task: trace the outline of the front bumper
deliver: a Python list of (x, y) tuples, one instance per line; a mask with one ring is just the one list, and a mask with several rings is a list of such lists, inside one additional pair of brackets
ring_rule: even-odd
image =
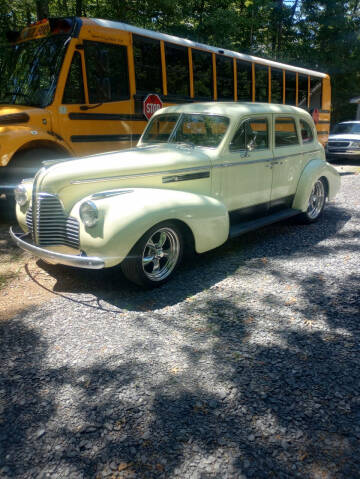
[(30, 234), (20, 233), (16, 233), (10, 228), (9, 234), (15, 243), (21, 248), (31, 253), (35, 256), (44, 260), (70, 266), (89, 269), (101, 269), (105, 267), (105, 262), (102, 258), (96, 257), (91, 257), (58, 253), (36, 246), (29, 242)]

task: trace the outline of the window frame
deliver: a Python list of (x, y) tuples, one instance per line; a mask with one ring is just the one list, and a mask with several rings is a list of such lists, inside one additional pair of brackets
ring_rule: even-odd
[[(286, 148), (298, 147), (302, 145), (302, 141), (300, 141), (301, 136), (299, 133), (299, 125), (298, 118), (288, 113), (284, 113), (284, 114), (279, 113), (273, 116), (273, 141), (274, 149), (287, 147)], [(291, 144), (287, 145), (277, 145), (276, 142), (276, 123), (277, 119), (290, 119), (294, 122), (296, 135), (299, 142)]]
[[(314, 143), (315, 139), (315, 134), (314, 129), (311, 123), (308, 121), (302, 118), (299, 118), (299, 127), (301, 142), (302, 145), (308, 145)], [(312, 134), (312, 137), (310, 141), (308, 141), (304, 142), (302, 136), (302, 131), (301, 122), (304, 122), (309, 127)]]
[[(104, 104), (115, 103), (130, 100), (131, 96), (131, 86), (129, 66), (129, 53), (127, 45), (121, 45), (117, 43), (101, 41), (84, 39), (83, 42), (84, 60), (85, 64), (86, 84), (88, 95), (88, 100), (89, 104), (98, 104), (96, 103)], [(126, 56), (125, 60), (126, 68), (127, 84), (127, 88), (128, 94), (116, 99), (97, 101), (94, 102), (90, 96), (89, 79), (89, 72), (87, 66), (86, 44), (93, 44), (120, 47), (124, 49)]]
[[(68, 70), (64, 86), (62, 93), (61, 102), (62, 105), (78, 105), (87, 103), (86, 98), (86, 92), (85, 83), (86, 79), (84, 75), (84, 72), (83, 57), (79, 50), (74, 50), (72, 56), (70, 64)], [(80, 60), (80, 68), (81, 76), (82, 92), (83, 96), (82, 97), (83, 101), (79, 102), (72, 103), (66, 102), (64, 100), (66, 90), (70, 76), (71, 69), (74, 61), (75, 57), (78, 57)]]
[[(255, 152), (271, 150), (271, 117), (260, 115), (255, 116), (249, 116), (242, 119), (239, 124), (236, 128), (231, 140), (228, 145), (228, 150), (230, 153), (243, 152)], [(263, 148), (255, 148), (251, 150), (245, 147), (244, 149), (240, 148), (231, 148), (231, 144), (235, 137), (237, 133), (244, 124), (246, 122), (252, 120), (264, 120), (267, 126), (267, 135), (268, 143), (267, 147)]]

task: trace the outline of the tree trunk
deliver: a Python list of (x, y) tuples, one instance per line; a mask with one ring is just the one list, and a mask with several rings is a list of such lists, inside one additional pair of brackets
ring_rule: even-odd
[(36, 4), (37, 18), (39, 20), (50, 17), (49, 16), (49, 4), (48, 6), (49, 0), (36, 0)]

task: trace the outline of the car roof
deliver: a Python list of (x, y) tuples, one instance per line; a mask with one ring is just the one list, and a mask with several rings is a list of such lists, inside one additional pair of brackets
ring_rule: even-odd
[(252, 102), (204, 102), (202, 103), (191, 103), (169, 106), (157, 111), (153, 116), (164, 113), (201, 113), (223, 115), (237, 118), (241, 115), (248, 114), (266, 114), (270, 113), (300, 115), (308, 118), (312, 118), (306, 111), (300, 108), (288, 105), (264, 103)]
[(337, 123), (338, 124), (360, 124), (360, 121), (352, 120), (354, 121), (345, 121)]

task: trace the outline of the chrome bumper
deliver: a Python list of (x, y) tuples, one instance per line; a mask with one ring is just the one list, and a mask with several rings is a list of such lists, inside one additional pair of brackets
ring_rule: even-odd
[(30, 234), (20, 233), (14, 233), (11, 227), (10, 229), (10, 235), (14, 242), (21, 248), (46, 261), (46, 260), (57, 263), (70, 266), (91, 269), (101, 269), (105, 267), (105, 263), (103, 259), (96, 257), (79, 256), (77, 255), (62, 254), (38, 247), (26, 241), (30, 236)]

